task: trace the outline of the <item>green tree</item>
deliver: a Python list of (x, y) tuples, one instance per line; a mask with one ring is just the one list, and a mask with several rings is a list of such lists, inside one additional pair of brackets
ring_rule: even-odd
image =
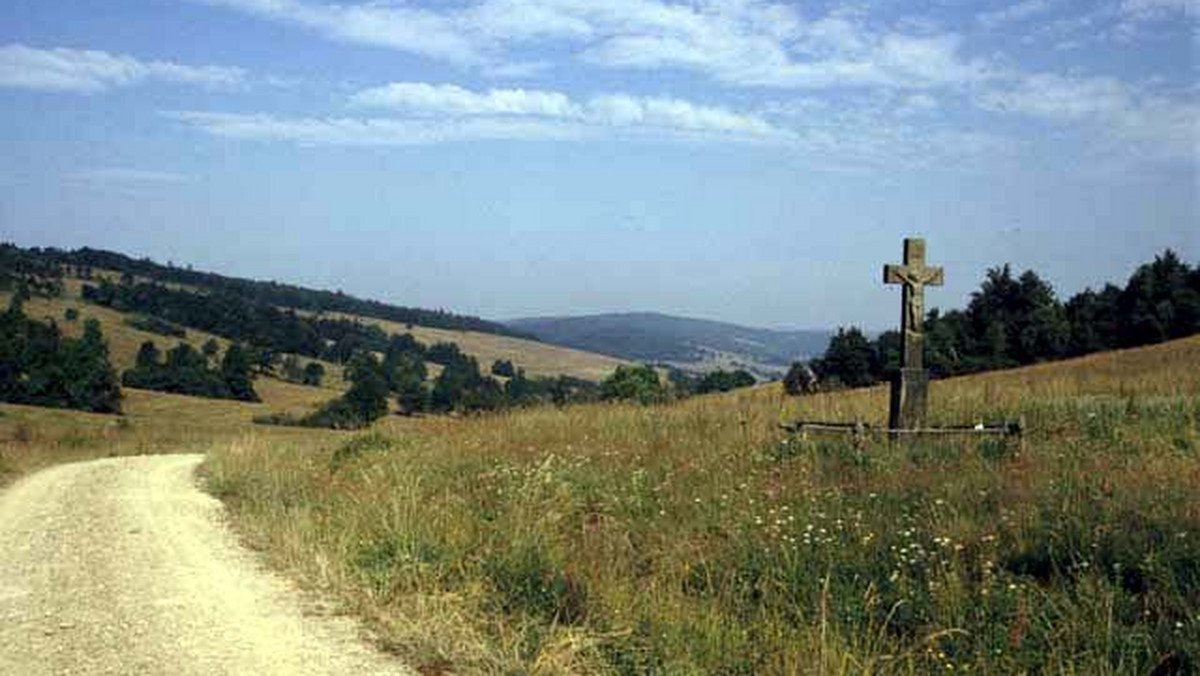
[(64, 376), (68, 399), (67, 405), (74, 408), (101, 413), (120, 413), (122, 397), (118, 380), (108, 360), (108, 350), (98, 320), (90, 319), (85, 322), (83, 336), (76, 340), (66, 341), (64, 345)]
[(316, 387), (320, 386), (325, 375), (325, 369), (323, 365), (315, 361), (311, 361), (304, 367), (302, 384)]
[(837, 334), (832, 336), (824, 357), (814, 363), (818, 373), (822, 379), (837, 382), (849, 387), (861, 387), (875, 383), (872, 366), (876, 359), (872, 345), (857, 326), (849, 328), (839, 328)]
[(817, 376), (810, 366), (801, 361), (797, 361), (792, 363), (783, 380), (783, 384), (786, 394), (793, 396), (815, 393), (818, 385)]
[(665, 400), (665, 390), (655, 369), (647, 365), (634, 366), (622, 365), (617, 367), (616, 371), (601, 383), (600, 395), (603, 400), (621, 400), (636, 401), (642, 404), (660, 403)]
[(221, 378), (231, 397), (238, 400), (255, 402), (260, 400), (253, 386), (253, 369), (250, 356), (244, 348), (235, 342), (227, 348), (221, 363), (220, 372)]
[(515, 375), (515, 369), (511, 360), (495, 360), (490, 369), (493, 375), (511, 378)]
[(352, 358), (346, 370), (347, 377), (351, 382), (351, 386), (343, 398), (356, 418), (365, 425), (370, 423), (387, 413), (388, 386), (381, 365), (375, 357), (366, 353), (360, 353)]
[(718, 370), (705, 374), (696, 386), (696, 393), (701, 394), (713, 392), (727, 392), (735, 389), (754, 385), (756, 381), (750, 373), (744, 370), (729, 371)]
[(202, 345), (201, 350), (202, 354), (210, 361), (214, 360), (217, 355), (220, 351), (219, 343), (213, 338), (210, 338)]

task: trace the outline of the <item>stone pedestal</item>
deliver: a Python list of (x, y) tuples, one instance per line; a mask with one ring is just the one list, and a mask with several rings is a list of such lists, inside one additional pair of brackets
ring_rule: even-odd
[(889, 415), (889, 429), (920, 429), (926, 426), (926, 415), (928, 399), (929, 379), (928, 371), (922, 368), (901, 368), (892, 381)]

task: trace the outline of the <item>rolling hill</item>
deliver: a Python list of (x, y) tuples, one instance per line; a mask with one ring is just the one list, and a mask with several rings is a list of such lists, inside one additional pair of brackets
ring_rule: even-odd
[(718, 368), (745, 368), (761, 378), (778, 378), (794, 360), (807, 358), (824, 353), (831, 333), (818, 330), (776, 330), (748, 327), (730, 323), (647, 312), (567, 317), (542, 317), (510, 320), (505, 324), (518, 331), (530, 334), (545, 342), (631, 360), (666, 363), (689, 371), (701, 372)]
[[(17, 279), (56, 291), (36, 294), (27, 306), (32, 319), (56, 321), (68, 336), (78, 334), (85, 318), (99, 319), (118, 372), (131, 367), (139, 345), (147, 339), (168, 347), (180, 341), (136, 329), (125, 322), (135, 313), (159, 314), (150, 304), (128, 313), (85, 300), (83, 287), (126, 277), (135, 283), (146, 283), (206, 297), (230, 298), (244, 309), (274, 309), (309, 318), (343, 319), (382, 329), (385, 333), (409, 333), (425, 344), (453, 342), (466, 354), (476, 358), (485, 373), (495, 360), (508, 360), (532, 376), (552, 377), (562, 375), (589, 381), (601, 381), (623, 362), (618, 358), (539, 342), (531, 336), (497, 322), (438, 310), (427, 310), (356, 298), (337, 291), (316, 290), (277, 282), (236, 278), (131, 257), (115, 252), (85, 248), (74, 250), (25, 248), (0, 243), (0, 302), (6, 306)], [(216, 328), (206, 332), (175, 315), (162, 317), (188, 330), (185, 341), (197, 347), (212, 337), (224, 348), (231, 338)], [(324, 359), (330, 387), (340, 390), (343, 386), (338, 365)], [(63, 322), (64, 314), (69, 307), (79, 312), (80, 320)], [(429, 364), (431, 375), (436, 376), (441, 366)], [(315, 355), (299, 355), (307, 361)]]

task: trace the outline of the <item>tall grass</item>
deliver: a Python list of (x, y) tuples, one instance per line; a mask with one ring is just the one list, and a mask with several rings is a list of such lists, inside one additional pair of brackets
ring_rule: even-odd
[(238, 439), (217, 447), (205, 465), (211, 488), (229, 503), (239, 528), (279, 566), (336, 595), (378, 627), (387, 644), (426, 673), (789, 674), (993, 673), (1144, 674), (1166, 660), (1197, 660), (1200, 642), (1200, 338), (1163, 346), (939, 383), (932, 391), (936, 422), (970, 422), (1023, 415), (1034, 429), (1023, 450), (997, 441), (873, 442), (860, 449), (836, 437), (803, 441), (784, 437), (777, 424), (792, 417), (882, 420), (886, 392), (872, 389), (789, 401), (773, 387), (652, 408), (612, 405), (524, 411), (462, 421), (428, 420), (418, 427), (378, 428), (371, 436), (297, 441)]

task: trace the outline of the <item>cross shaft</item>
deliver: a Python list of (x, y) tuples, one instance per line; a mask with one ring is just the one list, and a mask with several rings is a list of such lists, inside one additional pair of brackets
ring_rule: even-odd
[(884, 268), (884, 283), (889, 284), (903, 284), (901, 325), (902, 347), (902, 368), (923, 369), (924, 286), (942, 286), (945, 273), (941, 267), (930, 267), (925, 265), (925, 241), (918, 238), (905, 238), (904, 243), (904, 261), (902, 265), (887, 264)]

